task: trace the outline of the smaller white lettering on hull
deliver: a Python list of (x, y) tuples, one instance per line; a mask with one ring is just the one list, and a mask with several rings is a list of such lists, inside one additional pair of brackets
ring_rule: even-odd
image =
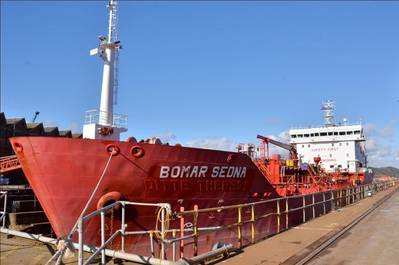
[(161, 166), (160, 171), (159, 178), (163, 179), (168, 178), (204, 178), (208, 177), (213, 178), (246, 178), (247, 169), (246, 167), (234, 166), (215, 166), (210, 170), (208, 166)]

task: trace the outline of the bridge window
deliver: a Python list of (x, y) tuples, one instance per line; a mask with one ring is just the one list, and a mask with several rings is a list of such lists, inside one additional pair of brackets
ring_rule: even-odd
[(338, 135), (338, 132), (334, 132), (334, 135)]
[(297, 137), (300, 138), (304, 136), (302, 134), (298, 134)]
[(352, 135), (353, 133), (353, 131), (349, 131), (348, 130), (347, 135)]
[(333, 132), (328, 132), (328, 134), (329, 136), (333, 135)]
[(339, 135), (345, 135), (345, 132), (339, 132)]
[(291, 138), (296, 138), (296, 135), (291, 135)]
[(304, 134), (304, 137), (309, 137), (309, 134)]
[(314, 135), (314, 133), (311, 133), (311, 137), (315, 136)]
[(319, 136), (319, 133), (315, 133), (315, 136)]
[(354, 131), (354, 134), (360, 134), (360, 131)]
[(327, 133), (325, 132), (321, 133), (320, 132), (320, 136), (327, 136)]

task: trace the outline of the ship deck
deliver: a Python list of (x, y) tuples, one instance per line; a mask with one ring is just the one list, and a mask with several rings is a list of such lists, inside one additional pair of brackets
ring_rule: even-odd
[[(313, 220), (243, 249), (240, 253), (233, 254), (226, 259), (217, 261), (221, 264), (231, 265), (246, 264), (305, 264), (334, 264), (397, 264), (397, 255), (394, 248), (399, 244), (399, 230), (395, 229), (399, 224), (399, 192), (396, 186), (387, 190), (379, 192), (373, 196)], [(16, 237), (9, 237), (1, 233), (0, 256), (0, 264), (45, 264), (55, 250), (54, 246)], [(135, 263), (116, 260), (111, 260), (106, 264), (135, 264)], [(65, 264), (76, 264), (76, 258), (71, 257)], [(321, 244), (331, 242), (327, 248), (320, 249)], [(330, 240), (341, 231), (342, 235), (336, 240)], [(344, 233), (342, 232), (355, 222), (352, 228)], [(307, 259), (313, 255), (311, 260)], [(373, 207), (376, 210), (370, 211)]]

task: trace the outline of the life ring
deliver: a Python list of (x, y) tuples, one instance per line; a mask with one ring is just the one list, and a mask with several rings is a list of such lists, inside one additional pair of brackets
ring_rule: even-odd
[(137, 158), (139, 158), (143, 157), (145, 153), (144, 149), (140, 146), (138, 145), (134, 145), (136, 146), (133, 146), (130, 150), (131, 155)]
[[(98, 210), (117, 201), (120, 201), (123, 197), (121, 193), (117, 191), (111, 191), (113, 192), (109, 192), (100, 197), (100, 198), (97, 203), (97, 210)], [(114, 207), (114, 210), (119, 210), (120, 208), (120, 204), (119, 204)], [(110, 209), (105, 212), (108, 213), (109, 213), (113, 210), (111, 209)]]
[(120, 152), (120, 148), (117, 146), (113, 144), (108, 144), (106, 147), (106, 151), (110, 153), (113, 156), (115, 156), (119, 154)]

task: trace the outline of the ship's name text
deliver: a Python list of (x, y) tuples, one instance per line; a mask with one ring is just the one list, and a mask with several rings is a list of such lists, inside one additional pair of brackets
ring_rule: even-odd
[(246, 178), (247, 167), (231, 166), (215, 166), (210, 169), (208, 166), (161, 166), (160, 171), (159, 177), (162, 179), (169, 178), (204, 178), (208, 176), (212, 178)]

